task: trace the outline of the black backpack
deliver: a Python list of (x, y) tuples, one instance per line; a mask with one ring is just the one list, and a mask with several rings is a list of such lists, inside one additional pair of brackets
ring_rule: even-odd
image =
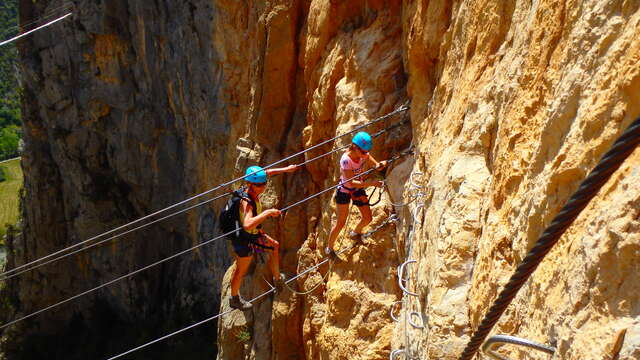
[(235, 230), (236, 231), (226, 236), (229, 240), (240, 237), (240, 231), (244, 230), (242, 227), (239, 217), (239, 213), (240, 203), (243, 199), (247, 201), (251, 204), (254, 217), (256, 214), (256, 204), (244, 190), (246, 189), (242, 188), (237, 190), (232, 191), (231, 196), (219, 216), (219, 229), (225, 234), (229, 233)]

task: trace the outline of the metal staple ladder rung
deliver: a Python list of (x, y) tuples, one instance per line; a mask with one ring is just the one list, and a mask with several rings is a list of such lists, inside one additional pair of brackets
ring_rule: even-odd
[(494, 346), (500, 344), (509, 344), (527, 347), (539, 351), (552, 355), (555, 353), (556, 349), (553, 347), (537, 343), (529, 340), (507, 335), (498, 335), (490, 337), (482, 346), (482, 350), (489, 356), (494, 359), (501, 360), (512, 360), (497, 353), (493, 349)]
[(416, 263), (416, 260), (407, 260), (399, 266), (398, 271), (398, 284), (402, 291), (407, 294), (418, 298), (419, 294), (409, 291), (403, 283), (409, 281), (404, 279), (404, 269), (406, 265), (412, 263)]

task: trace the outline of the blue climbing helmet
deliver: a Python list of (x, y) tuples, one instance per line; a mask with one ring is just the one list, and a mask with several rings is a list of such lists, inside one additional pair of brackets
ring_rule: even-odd
[(251, 166), (246, 170), (245, 175), (245, 180), (251, 183), (258, 183), (256, 184), (265, 183), (267, 180), (267, 175), (266, 171), (259, 166)]
[(368, 151), (370, 151), (373, 145), (371, 136), (368, 133), (364, 132), (359, 132), (353, 137), (352, 142), (354, 144), (363, 150)]

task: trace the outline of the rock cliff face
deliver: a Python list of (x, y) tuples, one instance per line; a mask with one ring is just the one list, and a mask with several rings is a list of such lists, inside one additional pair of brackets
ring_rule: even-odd
[[(248, 165), (269, 163), (387, 113), (410, 99), (410, 124), (376, 138), (373, 156), (382, 160), (413, 144), (417, 154), (397, 162), (388, 173), (388, 192), (374, 209), (371, 229), (380, 225), (395, 211), (400, 217), (342, 256), (345, 260), (301, 278), (295, 286), (307, 290), (327, 276), (322, 285), (305, 297), (285, 293), (262, 299), (250, 313), (233, 312), (217, 322), (218, 359), (386, 359), (394, 349), (406, 351), (396, 357), (456, 359), (501, 287), (538, 236), (612, 142), (640, 112), (640, 2), (623, 0), (591, 1), (374, 1), (137, 1), (96, 1), (77, 1), (74, 19), (23, 41), (19, 46), (23, 63), (26, 152), (23, 158), (26, 191), (23, 234), (10, 245), (9, 264), (14, 267), (186, 198), (240, 174)], [(588, 359), (612, 356), (613, 345), (626, 328), (619, 358), (640, 357), (640, 288), (636, 279), (640, 269), (640, 151), (635, 152), (572, 226), (510, 306), (494, 332), (519, 336), (557, 347), (556, 359)], [(51, 344), (62, 336), (71, 358), (98, 358), (119, 352), (227, 309), (231, 258), (223, 240), (15, 326), (4, 334), (3, 349), (8, 359), (42, 358), (33, 344)], [(213, 237), (219, 201), (131, 234), (97, 249), (24, 275), (8, 284), (17, 315), (24, 315)], [(290, 210), (281, 220), (266, 222), (266, 230), (281, 242), (282, 269), (289, 277), (319, 262), (335, 213), (331, 192)], [(273, 177), (263, 199), (265, 207), (282, 207), (335, 184), (339, 153), (309, 164), (298, 174)], [(211, 326), (146, 350), (140, 357), (189, 353), (192, 358), (212, 358), (214, 332)], [(257, 263), (243, 285), (242, 294), (249, 298), (266, 290), (267, 267)], [(55, 1), (20, 1), (23, 22), (61, 4)], [(405, 296), (397, 284), (397, 266), (406, 261), (406, 286), (418, 296)], [(338, 243), (347, 248), (352, 242), (343, 235), (360, 219), (355, 207)], [(371, 133), (404, 119), (399, 114), (369, 129)], [(511, 347), (502, 351), (514, 359), (527, 355)], [(308, 152), (307, 159), (332, 149), (328, 146)], [(342, 138), (333, 147), (346, 144), (350, 138)]]
[[(428, 325), (423, 331), (409, 330), (410, 354), (422, 358), (456, 358), (499, 290), (557, 212), (620, 133), (640, 112), (640, 80), (639, 3), (626, 1), (541, 1), (537, 2), (469, 1), (465, 2), (417, 1), (405, 6), (403, 25), (414, 131), (419, 147), (415, 168), (425, 174), (421, 183), (427, 193), (416, 231), (410, 284), (417, 292)], [(556, 359), (595, 359), (609, 356), (619, 330), (628, 329), (619, 358), (631, 359), (640, 356), (638, 282), (633, 280), (639, 271), (640, 235), (638, 230), (640, 151), (635, 151), (563, 237), (511, 305), (494, 332), (519, 336), (557, 347)], [(405, 346), (401, 327), (396, 328), (397, 346)], [(509, 348), (511, 358), (526, 358), (525, 352)]]
[[(10, 266), (17, 266), (177, 202), (236, 176), (248, 165), (268, 162), (301, 147), (299, 135), (304, 124), (301, 117), (293, 117), (295, 81), (283, 82), (295, 68), (295, 56), (291, 55), (285, 67), (284, 48), (292, 42), (282, 38), (279, 44), (256, 42), (243, 36), (247, 29), (264, 31), (267, 25), (257, 21), (258, 11), (242, 13), (237, 18), (228, 18), (228, 4), (205, 1), (173, 1), (145, 2), (119, 1), (75, 1), (74, 18), (35, 34), (19, 44), (24, 84), (24, 122), (26, 147), (23, 162), (26, 178), (23, 235), (11, 244)], [(218, 310), (222, 276), (231, 262), (225, 241), (219, 241), (31, 319), (5, 332), (4, 350), (8, 358), (41, 358), (52, 351), (47, 346), (35, 351), (34, 343), (70, 345), (52, 347), (73, 358), (98, 358), (111, 355), (201, 319)], [(25, 315), (212, 238), (216, 233), (216, 215), (223, 202), (214, 202), (130, 234), (95, 249), (20, 276), (9, 283), (16, 316)], [(59, 1), (20, 1), (21, 18), (24, 23), (62, 5)], [(215, 332), (211, 325), (187, 340), (177, 340), (177, 344), (200, 341), (197, 352), (208, 358), (213, 357)], [(276, 64), (264, 62), (264, 48), (273, 45), (278, 58), (267, 53)], [(163, 345), (148, 351), (155, 356), (175, 347)], [(289, 195), (294, 198), (305, 191), (299, 184)], [(281, 188), (288, 180), (280, 178), (274, 187)], [(275, 94), (267, 99), (261, 95), (262, 90)], [(179, 351), (166, 354), (173, 358)]]

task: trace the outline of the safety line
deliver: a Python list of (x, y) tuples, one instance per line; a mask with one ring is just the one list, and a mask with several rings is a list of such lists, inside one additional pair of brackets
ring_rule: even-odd
[[(303, 292), (298, 291), (289, 286), (286, 281), (285, 284), (289, 290), (298, 295), (306, 295), (316, 290), (324, 281), (328, 277), (332, 270), (333, 265), (334, 261), (331, 261), (330, 267), (327, 272), (321, 279), (324, 279), (310, 289), (306, 290)], [(397, 221), (398, 219), (397, 215), (393, 214), (375, 228), (363, 234), (362, 235), (362, 239), (367, 238), (381, 229), (389, 223)], [(331, 260), (331, 258), (327, 257), (324, 260), (300, 273), (292, 279), (296, 279), (309, 272), (317, 269), (321, 266), (327, 262)], [(357, 246), (363, 243), (359, 241), (355, 241), (352, 245), (346, 248), (339, 250), (336, 255), (340, 255), (351, 250)]]
[(31, 19), (28, 23), (20, 23), (11, 26), (4, 30), (9, 31), (16, 28), (19, 32), (24, 30), (31, 25), (41, 22), (41, 21), (55, 16), (63, 10), (68, 11), (72, 10), (74, 6), (72, 2), (67, 3), (59, 6), (49, 10), (45, 10), (44, 14)]
[(507, 284), (493, 304), (459, 358), (461, 360), (469, 360), (473, 357), (488, 334), (504, 312), (517, 293), (547, 254), (590, 201), (597, 194), (600, 189), (633, 151), (640, 142), (640, 117), (638, 117), (618, 139), (607, 153), (603, 156), (598, 164), (583, 181), (578, 190), (574, 193), (544, 232), (533, 247), (519, 265)]
[[(202, 201), (187, 208), (183, 209), (128, 230), (97, 242), (87, 246), (65, 254), (64, 252), (74, 247), (74, 246), (63, 249), (41, 258), (28, 264), (25, 264), (10, 270), (0, 275), (0, 281), (4, 281), (41, 267), (45, 265), (50, 264), (64, 258), (78, 253), (95, 247), (109, 241), (125, 235), (174, 216), (231, 194), (230, 191), (210, 199)], [(347, 144), (346, 146), (342, 146), (327, 153), (318, 156), (301, 164), (297, 164), (300, 166), (341, 150), (351, 145)], [(375, 139), (384, 133), (402, 125), (408, 121), (405, 120), (397, 124), (395, 124), (372, 135)], [(39, 261), (37, 265), (27, 267), (27, 265), (35, 263)], [(90, 239), (78, 244), (86, 244)], [(50, 259), (44, 262), (40, 262), (47, 259)]]
[[(297, 295), (306, 295), (316, 290), (321, 285), (325, 282), (329, 275), (332, 271), (333, 266), (333, 262), (331, 262), (327, 271), (326, 274), (321, 276), (321, 280), (315, 285), (310, 289), (305, 289), (302, 291), (297, 290), (293, 288), (285, 282), (285, 286), (293, 293)], [(326, 257), (326, 259), (317, 264), (310, 268), (305, 271), (305, 273), (312, 270), (316, 269), (331, 259)]]
[(240, 227), (239, 227), (229, 232), (213, 238), (195, 246), (177, 253), (168, 257), (141, 268), (122, 276), (102, 284), (89, 290), (83, 292), (34, 312), (0, 326), (0, 330), (4, 328), (42, 313), (46, 311), (90, 293), (127, 278), (150, 268), (187, 253), (221, 238), (232, 234), (236, 231), (240, 230)]
[[(236, 309), (230, 309), (184, 328), (148, 342), (135, 348), (107, 359), (108, 360), (116, 359), (141, 349), (173, 336), (181, 333), (228, 314), (234, 311)], [(285, 285), (289, 288), (288, 284), (309, 272), (327, 262), (331, 260), (327, 256), (323, 261), (307, 269), (301, 273), (285, 281)], [(384, 227), (387, 223), (398, 220), (392, 215), (384, 222), (373, 230), (366, 233), (367, 237)], [(250, 303), (251, 303), (275, 291), (275, 288), (271, 287), (272, 288), (248, 301)], [(341, 254), (350, 250), (358, 244), (355, 244), (350, 247), (342, 250), (337, 254)], [(364, 174), (360, 174), (346, 181), (348, 181)]]
[(0, 277), (0, 281), (4, 281), (35, 269), (57, 261), (64, 258), (95, 247), (114, 239), (161, 221), (178, 214), (182, 213), (209, 202), (211, 202), (229, 195), (229, 193), (225, 193), (213, 198), (181, 210), (180, 211), (154, 220), (150, 222), (128, 230), (124, 232), (99, 241), (82, 248), (73, 251), (37, 264), (37, 265), (13, 273), (7, 276)]
[[(228, 186), (258, 172), (258, 170), (219, 185), (202, 193), (198, 194), (187, 199), (125, 224), (108, 231), (62, 249), (40, 258), (13, 268), (0, 274), (0, 281), (8, 279), (8, 275), (19, 271), (28, 267), (29, 269), (20, 273), (32, 270), (42, 265), (31, 266), (33, 265), (61, 254), (71, 249), (79, 247), (87, 243), (118, 231), (140, 222), (154, 216), (201, 197), (221, 188)], [(324, 141), (309, 148), (284, 158), (262, 168), (265, 170), (312, 150), (317, 148), (337, 139), (353, 133), (365, 127), (375, 124), (396, 114), (410, 109), (408, 102), (391, 112), (362, 125), (356, 127), (350, 131)], [(299, 164), (303, 165), (327, 155), (328, 154), (324, 154)], [(216, 199), (211, 199), (208, 201), (204, 201), (188, 209), (190, 209)], [(163, 218), (163, 220), (180, 213), (185, 211), (179, 211)], [(331, 151), (332, 154), (342, 148), (338, 148)], [(122, 235), (118, 234), (111, 237), (112, 239)], [(138, 227), (134, 230), (140, 229), (148, 225)], [(376, 135), (378, 135), (386, 131), (384, 129)], [(398, 127), (395, 124), (388, 128)], [(56, 258), (59, 259), (67, 255)], [(155, 222), (150, 222), (149, 225)]]
[[(322, 154), (296, 165), (302, 166), (332, 154), (339, 151), (343, 150), (352, 145), (349, 142), (348, 144), (341, 146), (330, 151), (326, 153)], [(405, 119), (397, 123), (370, 135), (374, 138), (376, 138), (380, 136), (384, 133), (388, 132), (409, 122)]]
[[(234, 311), (236, 309), (230, 309), (226, 311), (201, 321), (193, 324), (185, 328), (181, 329), (157, 339), (139, 346), (133, 349), (129, 350), (125, 352), (112, 357), (107, 360), (116, 359), (156, 343), (173, 336), (201, 325), (228, 314)], [(275, 291), (272, 287), (271, 289), (248, 301), (251, 303)]]
[(49, 26), (64, 19), (69, 16), (73, 14), (70, 12), (65, 15), (49, 22), (34, 29), (28, 31), (24, 33), (5, 41), (1, 42), (0, 41), (0, 46), (2, 46), (12, 42), (30, 34), (41, 29)]
[[(192, 247), (160, 260), (122, 276), (112, 280), (86, 291), (34, 312), (0, 326), (0, 330), (6, 327), (44, 312), (67, 302), (88, 294), (143, 271), (177, 257), (187, 253), (240, 230), (240, 227), (239, 227), (231, 231), (218, 236)], [(280, 210), (281, 212), (285, 211), (321, 195), (338, 187), (341, 184), (337, 184), (319, 192), (311, 195)], [(388, 163), (391, 163), (405, 155), (411, 153), (411, 149), (408, 150), (388, 160)], [(356, 175), (344, 181), (349, 181), (367, 174), (375, 170), (375, 167), (366, 171)]]
[(13, 158), (5, 160), (0, 161), (0, 165), (2, 163), (13, 161), (19, 159), (21, 159), (21, 157), (17, 157)]

